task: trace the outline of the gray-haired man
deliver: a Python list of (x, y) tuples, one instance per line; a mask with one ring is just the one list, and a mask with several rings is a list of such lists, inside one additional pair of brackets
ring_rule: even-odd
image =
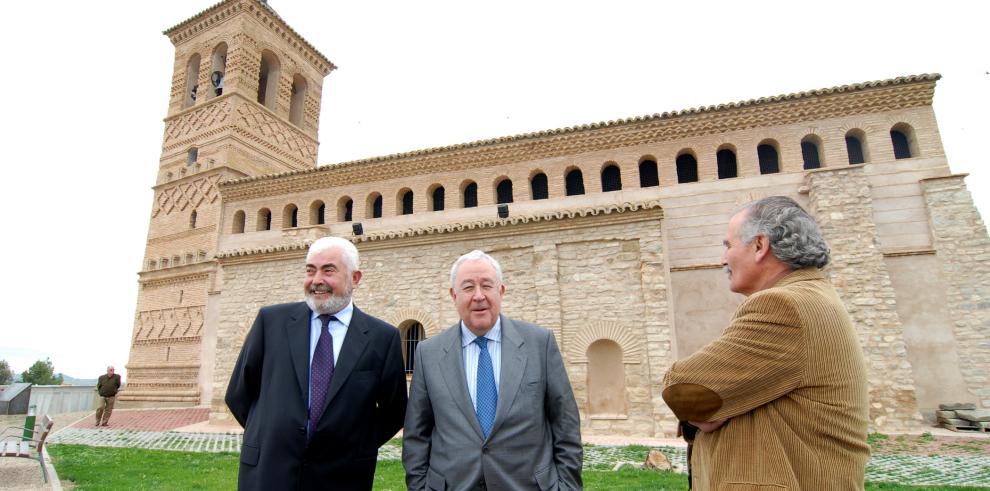
[(409, 490), (528, 489), (581, 489), (582, 452), (578, 411), (555, 339), (550, 330), (501, 315), (501, 301), (505, 291), (499, 262), (481, 251), (473, 251), (456, 260), (451, 270), (451, 296), (462, 321), (417, 346), (403, 441), (403, 461)]

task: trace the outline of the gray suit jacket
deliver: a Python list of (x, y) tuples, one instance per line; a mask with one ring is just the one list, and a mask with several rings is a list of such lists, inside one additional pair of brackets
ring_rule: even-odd
[(559, 350), (551, 331), (535, 325), (501, 316), (502, 334), (501, 368), (496, 417), (488, 439), (484, 438), (467, 388), (461, 344), (460, 323), (418, 344), (415, 356), (414, 368), (403, 434), (403, 458), (409, 490), (465, 490), (482, 488), (482, 482), (489, 489), (529, 489), (552, 490), (581, 489), (582, 449), (580, 435), (580, 417)]

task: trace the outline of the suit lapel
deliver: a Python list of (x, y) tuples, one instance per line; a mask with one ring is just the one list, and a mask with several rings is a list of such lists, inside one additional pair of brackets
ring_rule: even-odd
[(525, 373), (527, 360), (522, 349), (524, 342), (512, 321), (501, 315), (502, 340), (501, 365), (496, 416), (489, 437), (496, 433), (506, 418), (518, 393), (523, 374)]
[(368, 327), (363, 313), (355, 305), (350, 323), (338, 357), (335, 362), (334, 371), (323, 407), (321, 411), (321, 415), (339, 391), (363, 354), (368, 343)]
[(311, 319), (312, 313), (307, 304), (303, 302), (292, 313), (286, 325), (286, 331), (291, 358), (300, 392), (304, 402), (308, 401), (309, 387), (309, 371), (310, 357), (309, 352)]
[(451, 395), (457, 406), (476, 433), (479, 439), (484, 439), (484, 435), (477, 418), (467, 387), (462, 349), (460, 324), (459, 322), (445, 332), (448, 338), (444, 344), (444, 355), (439, 361), (439, 370)]

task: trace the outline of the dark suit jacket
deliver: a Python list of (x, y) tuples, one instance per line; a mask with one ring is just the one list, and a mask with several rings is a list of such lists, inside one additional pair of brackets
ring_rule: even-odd
[(489, 489), (521, 489), (560, 490), (581, 488), (582, 447), (580, 437), (580, 417), (560, 353), (552, 333), (544, 328), (502, 316), (501, 368), (495, 421), (487, 440), (483, 435), (467, 388), (459, 323), (439, 334), (418, 344), (403, 439), (403, 462), (407, 475), (407, 485), (410, 490), (455, 490), (482, 489), (481, 482)]
[(402, 426), (407, 398), (399, 332), (392, 326), (360, 311), (356, 306), (337, 360), (324, 411), (311, 441), (307, 444), (306, 434), (309, 378), (309, 353), (311, 310), (304, 302), (269, 306), (261, 309), (246, 339), (231, 376), (225, 400), (235, 418), (245, 428), (238, 484), (239, 489), (371, 489), (379, 447), (394, 435)]

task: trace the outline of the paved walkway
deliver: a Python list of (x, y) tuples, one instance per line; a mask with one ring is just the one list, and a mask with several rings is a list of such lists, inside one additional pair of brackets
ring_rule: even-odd
[[(115, 410), (108, 427), (94, 427), (91, 417), (86, 417), (53, 434), (49, 440), (52, 444), (67, 443), (95, 446), (123, 447), (200, 452), (238, 452), (243, 437), (240, 428), (229, 427), (218, 429), (207, 424), (208, 411), (205, 407), (183, 409)], [(880, 454), (872, 457), (868, 465), (866, 479), (872, 481), (888, 481), (904, 484), (927, 485), (963, 485), (990, 486), (990, 455), (976, 454), (969, 456), (938, 456), (892, 455)], [(620, 441), (614, 438), (603, 438), (586, 447), (584, 466), (589, 469), (613, 469), (619, 462), (640, 463), (645, 459), (645, 446), (660, 449), (671, 461), (675, 469), (683, 472), (685, 468), (685, 448), (675, 440), (642, 439), (637, 441)], [(379, 458), (383, 460), (399, 460), (401, 449), (396, 439), (382, 447)], [(629, 443), (643, 445), (638, 447), (628, 447)]]

